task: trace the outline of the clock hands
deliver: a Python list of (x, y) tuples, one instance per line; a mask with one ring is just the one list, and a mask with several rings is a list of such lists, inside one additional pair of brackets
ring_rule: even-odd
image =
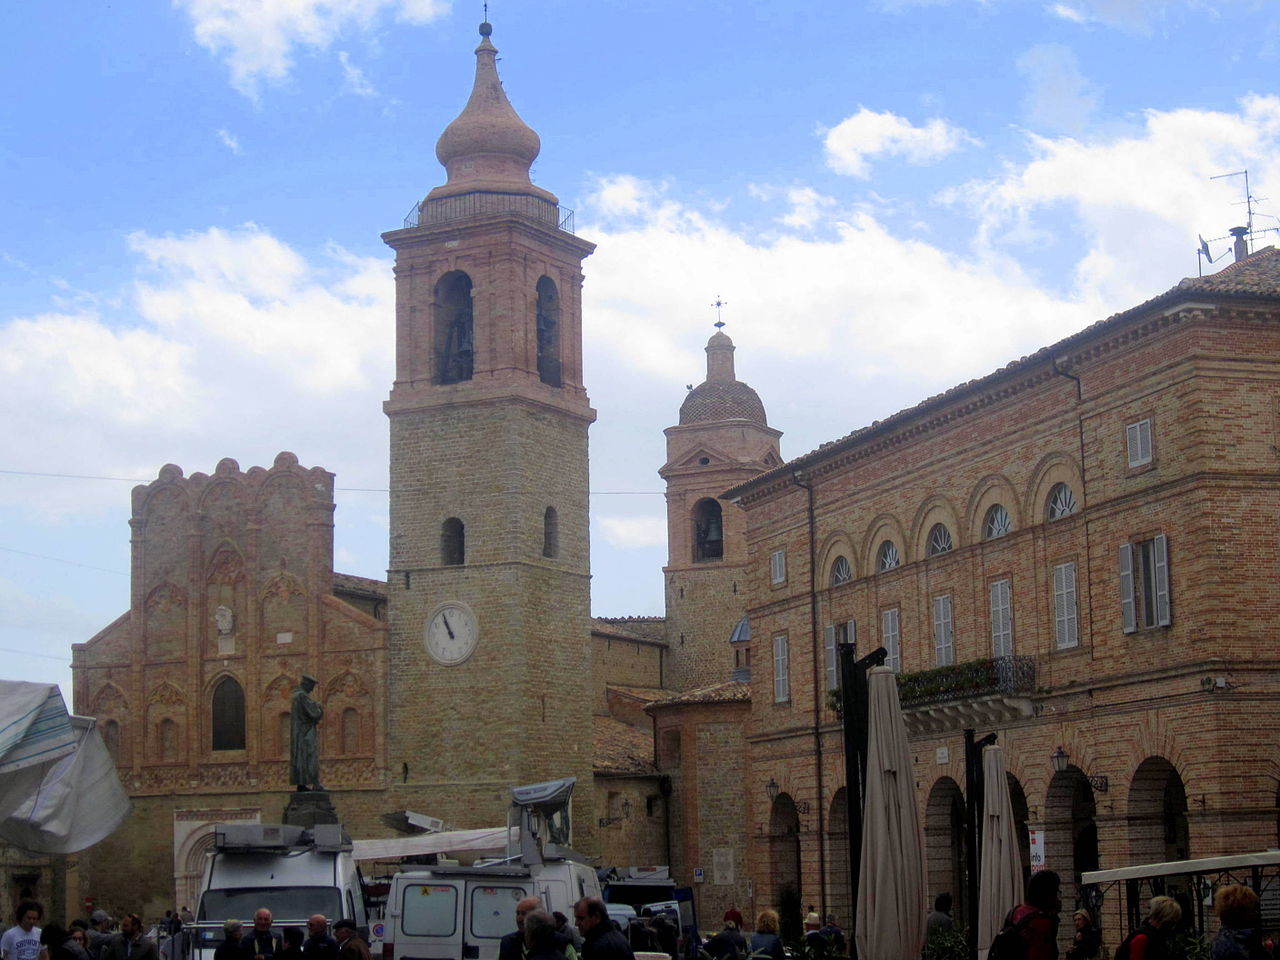
[(450, 639), (456, 639), (454, 632), (451, 627), (447, 618), (447, 614), (442, 614), (441, 618)]

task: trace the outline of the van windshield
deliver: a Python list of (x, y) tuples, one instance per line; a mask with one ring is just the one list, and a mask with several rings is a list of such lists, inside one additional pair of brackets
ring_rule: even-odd
[(201, 898), (198, 919), (204, 921), (242, 920), (247, 928), (251, 927), (255, 911), (264, 907), (271, 911), (275, 924), (304, 921), (313, 914), (321, 914), (333, 920), (343, 918), (341, 895), (336, 887), (250, 887), (207, 890)]

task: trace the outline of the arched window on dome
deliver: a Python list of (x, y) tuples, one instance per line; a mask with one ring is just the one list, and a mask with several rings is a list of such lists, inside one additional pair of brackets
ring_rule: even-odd
[(693, 561), (710, 561), (723, 559), (723, 533), (722, 510), (718, 501), (713, 498), (707, 498), (700, 501), (695, 505), (693, 518), (694, 534)]
[(436, 362), (436, 382), (443, 385), (472, 379), (474, 364), (474, 330), (472, 306), (472, 283), (470, 277), (462, 271), (450, 271), (436, 283), (433, 307), (433, 343)]
[(211, 747), (213, 751), (245, 749), (245, 701), (243, 689), (237, 680), (227, 675), (213, 689), (211, 709)]
[(544, 530), (542, 556), (546, 558), (557, 558), (559, 551), (559, 542), (558, 515), (555, 508), (548, 506), (544, 512)]
[(951, 551), (954, 545), (952, 537), (946, 525), (938, 522), (930, 530), (926, 550), (926, 555), (931, 557), (940, 555)]
[(465, 561), (465, 526), (459, 518), (451, 517), (443, 521), (441, 533), (441, 564), (446, 565), (463, 565)]
[(1066, 483), (1058, 482), (1051, 488), (1046, 508), (1046, 518), (1051, 521), (1063, 518), (1078, 512), (1078, 505), (1072, 489)]
[(537, 367), (541, 382), (556, 387), (562, 386), (560, 346), (560, 300), (555, 282), (543, 275), (537, 283), (536, 329), (537, 349)]

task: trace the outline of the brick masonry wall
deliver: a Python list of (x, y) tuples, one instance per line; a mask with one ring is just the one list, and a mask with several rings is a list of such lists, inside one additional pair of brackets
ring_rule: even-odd
[[(1070, 873), (1074, 863), (1061, 824), (1070, 820), (1071, 777), (1107, 775), (1111, 789), (1094, 797), (1102, 867), (1164, 857), (1144, 824), (1155, 815), (1148, 783), (1177, 778), (1187, 793), (1191, 857), (1263, 849), (1276, 843), (1273, 736), (1266, 706), (1278, 691), (1270, 626), (1275, 611), (1277, 406), (1280, 390), (1280, 343), (1272, 314), (1225, 310), (1175, 314), (1141, 330), (1146, 317), (1066, 364), (1081, 386), (1043, 366), (1026, 388), (996, 392), (989, 403), (964, 394), (903, 428), (880, 449), (853, 457), (834, 452), (809, 468), (815, 484), (819, 639), (815, 644), (808, 600), (808, 536), (803, 491), (793, 488), (746, 499), (756, 696), (749, 728), (750, 782), (776, 780), (791, 797), (809, 801), (814, 812), (800, 823), (801, 892), (806, 904), (821, 900), (818, 817), (843, 781), (841, 748), (832, 715), (815, 695), (814, 667), (825, 623), (856, 619), (862, 652), (880, 644), (882, 611), (900, 609), (903, 670), (912, 672), (936, 665), (932, 598), (951, 596), (956, 663), (991, 656), (990, 583), (1011, 579), (1014, 653), (1036, 659), (1035, 715), (996, 724), (1012, 773), (1025, 792), (1030, 823), (1047, 829), (1049, 863)], [(1168, 537), (1172, 625), (1121, 632), (1118, 547), (1159, 535)], [(942, 800), (949, 782), (964, 784), (959, 730), (913, 739), (921, 817), (931, 821), (935, 866), (941, 866), (952, 843)], [(1055, 633), (1052, 567), (1075, 563), (1079, 645), (1059, 650)], [(1128, 467), (1124, 427), (1145, 417), (1152, 420), (1155, 454), (1151, 465)], [(791, 698), (774, 703), (771, 640), (784, 634), (789, 640)], [(1044, 511), (1050, 488), (1059, 481), (1071, 485), (1081, 509), (1071, 517), (1047, 523)], [(997, 501), (1009, 509), (1014, 531), (992, 542), (981, 537), (986, 508)], [(758, 891), (772, 890), (775, 854), (753, 834), (753, 862)], [(956, 548), (943, 556), (925, 557), (928, 532), (939, 521), (949, 528)], [(884, 539), (894, 540), (905, 562), (893, 572), (875, 572), (875, 553)], [(851, 561), (855, 579), (843, 587), (828, 588), (830, 563), (842, 552)], [(769, 554), (787, 551), (787, 584), (769, 583)], [(1061, 743), (1074, 768), (1055, 782), (1047, 759)], [(815, 727), (824, 730), (822, 789), (818, 789)], [(769, 813), (761, 806), (753, 830), (768, 833)], [(950, 760), (939, 766), (936, 748), (947, 747)]]

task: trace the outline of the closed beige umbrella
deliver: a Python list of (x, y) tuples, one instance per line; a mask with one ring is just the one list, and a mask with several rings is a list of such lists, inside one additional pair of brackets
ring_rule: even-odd
[(979, 959), (984, 960), (989, 946), (1009, 912), (1022, 901), (1022, 872), (1018, 844), (1003, 755), (1000, 746), (990, 745), (983, 750), (983, 779), (984, 801), (979, 889), (978, 942)]
[(868, 677), (868, 752), (856, 935), (860, 960), (917, 960), (924, 942), (926, 917), (924, 841), (917, 810), (913, 768), (894, 672), (885, 666), (872, 669)]

